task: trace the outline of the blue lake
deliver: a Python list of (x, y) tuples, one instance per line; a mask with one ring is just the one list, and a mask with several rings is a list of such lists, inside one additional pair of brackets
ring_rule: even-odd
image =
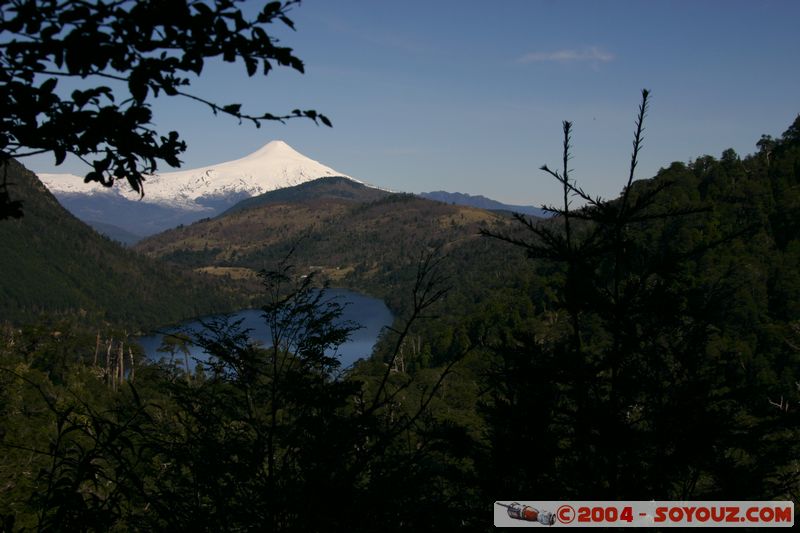
[[(346, 368), (359, 359), (369, 357), (383, 328), (392, 325), (393, 315), (383, 301), (344, 289), (330, 289), (326, 291), (327, 298), (332, 298), (345, 307), (341, 320), (352, 322), (362, 327), (351, 333), (349, 340), (340, 347), (337, 352), (341, 362), (341, 368)], [(139, 342), (148, 358), (156, 361), (169, 356), (157, 351), (165, 336), (171, 333), (197, 331), (203, 329), (200, 320), (193, 320), (175, 327), (168, 328), (156, 334), (139, 338)], [(269, 330), (264, 321), (261, 309), (247, 309), (228, 315), (233, 320), (243, 319), (242, 328), (251, 330), (250, 335), (253, 340), (259, 341), (265, 345), (269, 345)], [(200, 347), (191, 347), (190, 357), (205, 360), (207, 356)], [(182, 355), (178, 355), (175, 363), (182, 365)], [(195, 367), (192, 360), (190, 366)]]

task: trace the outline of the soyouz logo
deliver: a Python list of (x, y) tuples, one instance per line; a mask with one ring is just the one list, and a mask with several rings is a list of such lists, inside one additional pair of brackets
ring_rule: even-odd
[(494, 507), (494, 525), (498, 527), (533, 527), (550, 526), (575, 527), (794, 527), (794, 503), (790, 501), (597, 501), (514, 501), (508, 503), (497, 501)]
[(507, 505), (500, 502), (494, 502), (498, 505), (507, 509), (507, 515), (513, 519), (531, 522), (537, 522), (544, 525), (553, 525), (556, 519), (553, 513), (545, 510), (541, 511), (536, 508), (516, 502)]

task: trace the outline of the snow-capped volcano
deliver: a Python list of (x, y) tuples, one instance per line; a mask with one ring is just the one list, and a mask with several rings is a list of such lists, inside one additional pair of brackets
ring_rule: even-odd
[[(323, 177), (338, 176), (354, 179), (301, 154), (282, 141), (276, 140), (267, 144), (255, 152), (240, 159), (195, 169), (161, 173), (146, 178), (142, 202), (193, 211), (207, 211), (214, 209), (209, 205), (232, 199), (237, 200), (257, 195), (277, 189), (292, 186)], [(57, 196), (78, 194), (83, 195), (112, 194), (131, 200), (139, 200), (139, 195), (123, 183), (107, 188), (95, 183), (87, 184), (78, 176), (67, 174), (46, 174), (38, 174), (43, 183)]]
[(149, 235), (203, 218), (216, 216), (242, 200), (278, 189), (297, 185), (323, 177), (339, 176), (359, 181), (301, 154), (282, 141), (272, 141), (253, 153), (240, 159), (195, 169), (161, 173), (147, 177), (144, 184), (144, 198), (140, 198), (124, 181), (110, 188), (96, 183), (85, 184), (81, 175), (38, 173), (39, 178), (68, 210), (103, 233), (116, 237), (108, 228), (120, 229), (140, 237)]

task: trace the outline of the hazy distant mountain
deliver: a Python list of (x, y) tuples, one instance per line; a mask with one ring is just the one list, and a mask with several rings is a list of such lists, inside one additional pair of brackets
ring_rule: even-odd
[(202, 211), (189, 210), (158, 204), (129, 200), (121, 195), (114, 194), (94, 195), (67, 193), (54, 193), (61, 205), (78, 218), (98, 229), (99, 233), (107, 233), (97, 227), (97, 223), (112, 225), (131, 234), (142, 236), (151, 235), (182, 224), (189, 224), (197, 220), (215, 215), (216, 211), (210, 209)]
[(511, 205), (499, 202), (480, 195), (471, 195), (457, 192), (433, 191), (434, 192), (420, 193), (419, 196), (429, 199), (451, 204), (475, 207), (483, 209), (509, 211), (528, 215), (538, 217), (546, 218), (552, 215), (548, 212), (539, 208), (531, 206)]
[(83, 221), (101, 234), (109, 238), (122, 244), (130, 246), (143, 238), (143, 236), (132, 233), (115, 225), (97, 221), (89, 220)]
[(282, 188), (296, 185), (322, 177), (337, 176), (349, 177), (301, 154), (282, 141), (272, 141), (253, 153), (240, 159), (200, 168), (159, 174), (146, 178), (143, 198), (123, 184), (109, 188), (95, 183), (86, 185), (81, 177), (68, 174), (39, 174), (40, 178), (63, 205), (81, 219), (111, 224), (134, 234), (148, 235), (219, 214), (244, 199)]

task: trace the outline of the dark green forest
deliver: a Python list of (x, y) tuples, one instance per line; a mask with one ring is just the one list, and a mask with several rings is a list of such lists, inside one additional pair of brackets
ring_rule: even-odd
[[(270, 346), (254, 346), (237, 324), (216, 319), (194, 340), (215, 356), (192, 374), (148, 361), (108, 329), (101, 336), (90, 313), (31, 322), (26, 314), (3, 325), (0, 340), (0, 514), (4, 530), (330, 531), (489, 529), (492, 503), (501, 495), (528, 499), (794, 500), (800, 492), (800, 117), (779, 137), (761, 136), (755, 153), (742, 157), (731, 150), (668, 166), (651, 179), (633, 181), (639, 138), (635, 143), (630, 177), (619, 197), (603, 201), (581, 190), (564, 169), (543, 171), (563, 185), (565, 197), (581, 198), (584, 208), (553, 207), (558, 216), (547, 220), (518, 219), (482, 228), (474, 248), (429, 247), (396, 277), (396, 325), (382, 337), (372, 357), (344, 373), (328, 350), (342, 343), (353, 326), (335, 322), (342, 309), (280, 257), (259, 275), (264, 316), (274, 335)], [(564, 158), (568, 161), (571, 125), (564, 123)], [(13, 233), (5, 221), (0, 230)]]
[(215, 311), (234, 309), (243, 299), (211, 279), (157, 262), (126, 249), (98, 234), (64, 209), (34, 174), (15, 161), (11, 161), (0, 171), (25, 209), (25, 217), (6, 220), (0, 225), (0, 242), (3, 248), (0, 260), (0, 318), (16, 322), (32, 322), (39, 316), (53, 317), (78, 315), (127, 326), (132, 332)]

